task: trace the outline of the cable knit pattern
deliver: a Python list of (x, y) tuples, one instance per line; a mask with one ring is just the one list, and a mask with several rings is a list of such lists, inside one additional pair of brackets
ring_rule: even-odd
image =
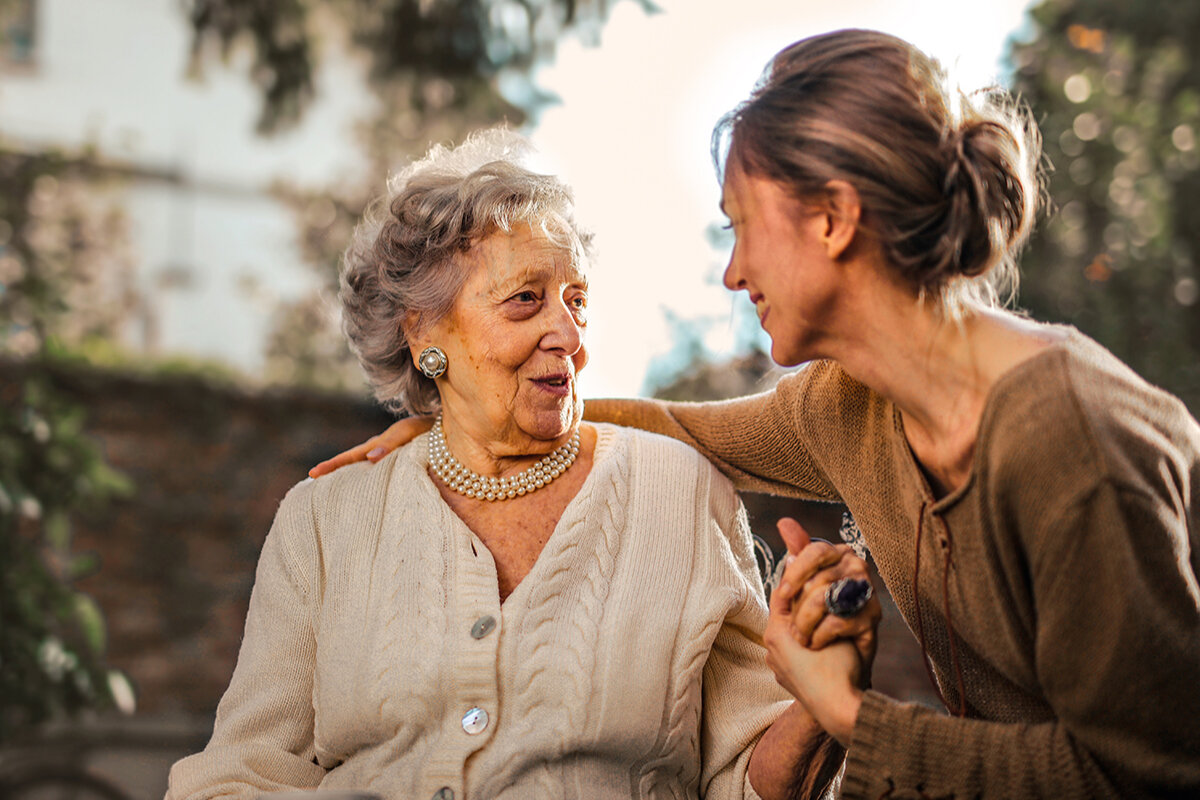
[(590, 400), (587, 416), (666, 433), (696, 446), (743, 487), (846, 503), (909, 627), (917, 630), (917, 601), (925, 644), (941, 689), (951, 707), (959, 705), (958, 672), (962, 672), (967, 718), (956, 718), (868, 691), (857, 717), (841, 790), (846, 798), (1051, 797), (1069, 799), (1200, 797), (1200, 469), (1200, 427), (1178, 400), (1146, 383), (1096, 343), (1072, 328), (1059, 328), (1064, 338), (1003, 375), (992, 389), (981, 417), (969, 480), (949, 495), (935, 496), (908, 446), (899, 410), (832, 362), (819, 360), (762, 395), (709, 404)]
[[(668, 796), (682, 798), (695, 793), (699, 778), (699, 743), (696, 738), (701, 709), (700, 687), (703, 669), (720, 623), (714, 620), (705, 627), (700, 638), (686, 644), (682, 671), (674, 677), (668, 703), (664, 709), (664, 737), (655, 749), (653, 758), (639, 766), (639, 796), (647, 798)], [(696, 755), (695, 760), (681, 761), (674, 755), (681, 751)]]
[[(456, 798), (755, 798), (746, 776), (752, 746), (789, 701), (766, 668), (760, 638), (767, 619), (744, 516), (729, 483), (693, 451), (667, 438), (601, 425), (592, 469), (531, 570), (501, 606), (494, 561), (486, 547), (444, 503), (428, 475), (424, 436), (375, 465), (356, 465), (293, 489), (280, 508), (260, 562), (241, 655), (208, 749), (174, 766), (167, 798), (245, 797), (288, 787), (369, 788), (390, 800), (425, 799), (448, 787)], [(463, 716), (471, 707), (486, 710), (489, 722), (474, 734), (464, 731)], [(477, 639), (470, 630), (488, 616), (495, 626)]]
[[(516, 597), (527, 609), (520, 630), (517, 687), (523, 687), (516, 702), (522, 710), (541, 706), (536, 714), (526, 713), (519, 722), (518, 738), (547, 740), (545, 758), (528, 775), (540, 789), (538, 796), (551, 798), (564, 796), (562, 758), (570, 749), (572, 733), (586, 729), (589, 700), (593, 695), (594, 664), (601, 619), (625, 525), (625, 506), (628, 501), (628, 459), (625, 452), (611, 453), (615, 430), (603, 429), (599, 435), (593, 473), (563, 517), (554, 536), (563, 538), (561, 549), (547, 547), (539, 561), (537, 578), (528, 594)], [(480, 788), (482, 795), (489, 797), (503, 793), (514, 776), (503, 773)], [(554, 630), (566, 626), (568, 636), (555, 635)], [(544, 702), (550, 696), (560, 701), (554, 704)], [(579, 509), (590, 509), (585, 517)]]

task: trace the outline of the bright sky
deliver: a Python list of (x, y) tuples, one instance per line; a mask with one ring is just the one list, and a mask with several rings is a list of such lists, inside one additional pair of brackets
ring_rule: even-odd
[(599, 48), (585, 47), (572, 39), (562, 44), (556, 64), (540, 72), (539, 83), (562, 97), (562, 104), (545, 112), (531, 135), (551, 167), (574, 185), (580, 221), (597, 233), (598, 260), (591, 276), (590, 365), (581, 380), (586, 396), (639, 394), (651, 360), (671, 351), (671, 336), (663, 308), (683, 317), (716, 317), (705, 343), (716, 354), (728, 352), (733, 342), (733, 296), (718, 284), (723, 254), (713, 249), (704, 233), (710, 223), (724, 221), (717, 210), (719, 192), (709, 156), (710, 133), (716, 120), (748, 94), (769, 58), (793, 40), (843, 27), (867, 27), (895, 33), (936, 56), (957, 73), (964, 89), (976, 88), (1002, 78), (1001, 59), (1006, 39), (1022, 25), (1026, 0), (986, 0), (966, 5), (960, 0), (843, 0), (837, 3), (770, 0), (658, 0), (665, 13), (647, 17), (634, 2), (617, 2)]

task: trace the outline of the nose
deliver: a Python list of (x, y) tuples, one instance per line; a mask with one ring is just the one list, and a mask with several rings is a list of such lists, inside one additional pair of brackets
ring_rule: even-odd
[(723, 274), (723, 283), (726, 288), (731, 291), (737, 291), (746, 288), (745, 279), (741, 276), (740, 271), (738, 255), (738, 249), (736, 243), (730, 256), (729, 262)]
[(560, 298), (545, 308), (546, 328), (540, 342), (542, 349), (553, 351), (571, 357), (580, 350), (583, 344), (585, 322), (582, 316), (582, 310), (572, 308), (565, 299)]

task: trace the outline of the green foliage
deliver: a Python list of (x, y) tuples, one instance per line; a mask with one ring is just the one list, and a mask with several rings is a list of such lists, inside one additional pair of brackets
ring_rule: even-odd
[(1011, 45), (1015, 87), (1033, 109), (1042, 127), (1046, 154), (1053, 167), (1048, 188), (1056, 206), (1035, 236), (1023, 261), (1022, 303), (1040, 318), (1070, 322), (1097, 339), (1148, 379), (1181, 397), (1195, 413), (1200, 413), (1200, 272), (1200, 58), (1193, 43), (1200, 39), (1200, 4), (1163, 0), (1129, 3), (1118, 0), (1047, 0), (1030, 11), (1037, 32), (1031, 41)]
[[(369, 78), (385, 103), (399, 92), (407, 96), (403, 107), (419, 114), (439, 111), (454, 103), (462, 110), (483, 103), (506, 105), (509, 121), (519, 122), (523, 111), (501, 99), (494, 80), (501, 74), (526, 81), (534, 64), (552, 57), (558, 40), (566, 30), (595, 35), (607, 17), (612, 0), (193, 0), (189, 7), (193, 32), (193, 67), (198, 68), (214, 47), (227, 57), (239, 43), (249, 44), (254, 54), (251, 76), (264, 98), (259, 129), (269, 132), (296, 122), (314, 97), (314, 71), (323, 41), (332, 29), (346, 32), (357, 54), (366, 59)], [(646, 10), (656, 9), (651, 0), (639, 0)], [(537, 96), (530, 81), (526, 83), (531, 97)]]
[(94, 171), (89, 159), (47, 153), (0, 152), (0, 302), (0, 353), (11, 359), (6, 372), (20, 377), (0, 389), (0, 742), (38, 721), (112, 704), (111, 676), (104, 664), (104, 622), (95, 602), (72, 588), (72, 582), (95, 569), (95, 559), (71, 553), (71, 517), (92, 510), (106, 497), (129, 490), (126, 480), (106, 466), (96, 446), (83, 432), (83, 412), (54, 395), (44, 361), (64, 340), (85, 338), (108, 330), (122, 309), (105, 303), (72, 305), (76, 298), (103, 300), (102, 278), (111, 278), (120, 256), (113, 247), (121, 242), (120, 218), (94, 208), (85, 189)]
[(20, 385), (7, 385), (0, 393), (0, 652), (0, 742), (29, 725), (87, 708), (103, 708), (113, 703), (108, 672), (103, 663), (105, 640), (103, 615), (90, 598), (72, 589), (71, 582), (95, 570), (95, 558), (71, 553), (70, 516), (94, 510), (105, 497), (129, 492), (129, 482), (105, 464), (96, 447), (83, 433), (83, 413), (55, 396), (46, 379), (34, 368)]

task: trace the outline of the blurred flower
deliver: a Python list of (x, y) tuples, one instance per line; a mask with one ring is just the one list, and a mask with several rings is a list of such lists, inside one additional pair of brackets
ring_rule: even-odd
[(1173, 292), (1175, 300), (1181, 305), (1188, 306), (1194, 305), (1200, 297), (1200, 286), (1194, 278), (1186, 277), (1179, 280), (1176, 284)]
[(110, 670), (107, 675), (108, 687), (116, 708), (123, 714), (132, 715), (136, 710), (136, 696), (132, 685), (125, 674), (117, 670)]
[(1194, 130), (1191, 125), (1185, 124), (1181, 124), (1172, 131), (1171, 138), (1173, 145), (1179, 150), (1185, 152), (1191, 151), (1195, 145), (1195, 135)]
[(44, 673), (56, 682), (61, 681), (67, 672), (75, 668), (78, 664), (78, 658), (66, 649), (57, 637), (47, 637), (40, 645), (38, 651), (38, 661)]
[(36, 520), (41, 518), (42, 514), (42, 508), (40, 502), (35, 498), (31, 496), (27, 496), (20, 499), (18, 505), (18, 509), (21, 516), (31, 520)]

